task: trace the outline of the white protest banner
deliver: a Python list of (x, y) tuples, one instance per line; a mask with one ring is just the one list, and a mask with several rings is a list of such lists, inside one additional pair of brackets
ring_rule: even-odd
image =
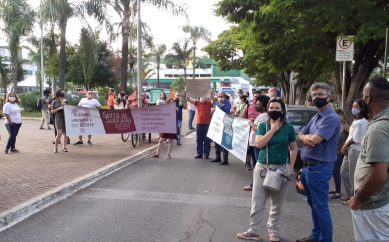
[(136, 133), (176, 133), (176, 108), (174, 103), (157, 106), (146, 107), (134, 109), (123, 109), (119, 110), (103, 109), (94, 109), (65, 105), (64, 109), (65, 115), (66, 134), (69, 135), (104, 134), (125, 133), (129, 132)]
[(226, 149), (232, 154), (245, 163), (247, 153), (249, 134), (250, 128), (248, 119), (235, 118), (228, 114), (227, 114), (217, 107), (213, 115), (207, 135), (212, 140)]

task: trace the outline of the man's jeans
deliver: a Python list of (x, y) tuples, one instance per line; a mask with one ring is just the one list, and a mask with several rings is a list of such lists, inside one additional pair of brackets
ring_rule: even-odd
[(189, 113), (188, 128), (191, 129), (193, 129), (193, 122), (195, 115), (195, 110), (190, 110), (188, 111)]
[(6, 150), (13, 149), (15, 149), (16, 138), (18, 134), (19, 130), (21, 126), (21, 123), (17, 124), (18, 123), (14, 123), (10, 124), (8, 122), (5, 126), (9, 134), (9, 138), (6, 146)]
[(208, 131), (209, 125), (210, 124), (197, 124), (196, 129), (196, 135), (197, 151), (197, 155), (204, 155), (205, 157), (209, 157), (210, 152), (210, 148), (211, 140), (206, 136)]
[(352, 210), (352, 215), (353, 223), (355, 238), (357, 242), (362, 241), (389, 241), (389, 203), (384, 206), (379, 208), (368, 210)]
[(329, 181), (332, 175), (333, 169), (333, 162), (326, 162), (324, 163), (318, 163), (317, 165), (309, 167), (304, 167), (302, 172), (302, 176), (301, 178), (307, 197), (308, 204), (310, 205), (312, 212), (313, 225), (312, 236), (315, 241), (326, 242), (332, 242), (333, 232), (331, 217), (328, 204), (328, 199)]

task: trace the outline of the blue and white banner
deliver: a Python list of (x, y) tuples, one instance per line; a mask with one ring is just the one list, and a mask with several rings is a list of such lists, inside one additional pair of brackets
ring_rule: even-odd
[(249, 134), (250, 128), (248, 119), (237, 118), (230, 116), (232, 115), (227, 114), (217, 107), (214, 112), (212, 118), (209, 129), (207, 135), (212, 140), (226, 149), (232, 154), (245, 163), (247, 153)]

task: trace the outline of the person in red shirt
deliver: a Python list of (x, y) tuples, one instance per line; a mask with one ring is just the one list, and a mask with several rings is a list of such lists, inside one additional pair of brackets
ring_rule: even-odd
[(209, 126), (211, 121), (211, 110), (213, 105), (211, 100), (206, 98), (201, 97), (199, 101), (198, 100), (190, 99), (189, 102), (195, 105), (197, 110), (196, 121), (197, 122), (196, 129), (197, 156), (194, 157), (197, 159), (202, 158), (209, 159), (211, 140), (206, 136), (208, 131)]
[[(134, 108), (138, 108), (137, 88), (135, 88), (134, 91), (128, 98), (126, 106), (127, 109)], [(143, 93), (142, 95), (142, 107), (144, 107), (148, 104), (146, 96)]]
[(115, 94), (115, 90), (112, 88), (109, 89), (108, 103), (107, 101), (108, 106), (110, 109), (114, 109), (116, 95)]

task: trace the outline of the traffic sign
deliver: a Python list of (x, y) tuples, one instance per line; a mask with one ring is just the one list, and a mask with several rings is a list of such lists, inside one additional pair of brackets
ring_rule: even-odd
[(337, 38), (336, 55), (336, 61), (353, 61), (354, 48), (354, 44), (352, 40), (355, 37), (353, 36), (346, 36), (342, 37), (338, 36)]

